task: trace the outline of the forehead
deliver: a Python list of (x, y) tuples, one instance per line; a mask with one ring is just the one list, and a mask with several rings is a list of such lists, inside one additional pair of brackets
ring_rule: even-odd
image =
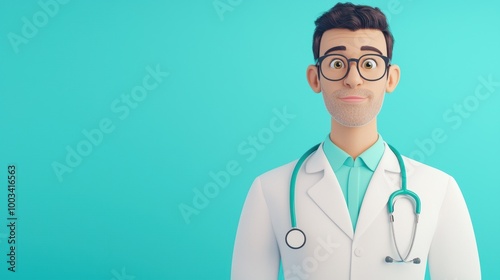
[(384, 54), (382, 55), (387, 55), (387, 50), (385, 38), (383, 34), (380, 30), (374, 29), (361, 29), (354, 31), (346, 29), (331, 29), (324, 32), (321, 40), (319, 54), (320, 56), (324, 54), (328, 49), (337, 46), (346, 46), (346, 53), (356, 53), (360, 52), (361, 46), (371, 46), (376, 48), (380, 50)]

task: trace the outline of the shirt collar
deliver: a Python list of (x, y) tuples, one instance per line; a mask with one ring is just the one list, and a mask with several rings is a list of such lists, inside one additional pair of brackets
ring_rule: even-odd
[(380, 133), (378, 139), (371, 147), (366, 150), (354, 161), (351, 156), (341, 149), (336, 145), (332, 142), (328, 134), (324, 142), (323, 148), (326, 156), (332, 168), (335, 173), (342, 165), (353, 166), (365, 165), (368, 168), (373, 172), (377, 168), (378, 164), (381, 159), (384, 152), (384, 147), (383, 140)]

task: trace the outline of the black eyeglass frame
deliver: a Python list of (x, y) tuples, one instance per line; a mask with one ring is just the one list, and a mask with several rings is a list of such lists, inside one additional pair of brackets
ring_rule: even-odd
[[(363, 55), (356, 59), (357, 58), (352, 58), (348, 59), (346, 56), (339, 54), (328, 54), (322, 56), (318, 58), (316, 62), (316, 66), (318, 70), (325, 79), (332, 81), (339, 81), (345, 78), (349, 73), (351, 69), (351, 61), (357, 62), (356, 63), (356, 68), (359, 74), (364, 80), (369, 81), (377, 81), (381, 79), (385, 76), (388, 71), (389, 67), (391, 66), (390, 61), (390, 59), (386, 56), (381, 55), (377, 54), (367, 54)], [(381, 76), (380, 78), (374, 79), (368, 79), (364, 77), (359, 69), (359, 61), (366, 56), (377, 56), (383, 59), (386, 65), (384, 72)], [(347, 62), (347, 71), (345, 75), (341, 78), (337, 79), (331, 79), (325, 76), (320, 66), (323, 60), (330, 56), (340, 56), (344, 58)]]

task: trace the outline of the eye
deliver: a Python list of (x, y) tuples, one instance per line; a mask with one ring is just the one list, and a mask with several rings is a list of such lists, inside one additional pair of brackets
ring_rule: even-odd
[(342, 60), (338, 59), (335, 59), (331, 61), (330, 66), (332, 68), (336, 69), (340, 69), (344, 68), (344, 62)]
[(376, 64), (375, 60), (371, 59), (365, 59), (367, 60), (363, 61), (362, 67), (366, 69), (375, 69), (377, 66), (377, 62)]

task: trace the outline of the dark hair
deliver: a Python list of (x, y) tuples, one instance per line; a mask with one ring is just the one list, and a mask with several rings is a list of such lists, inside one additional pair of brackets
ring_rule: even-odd
[(393, 35), (391, 33), (385, 16), (380, 9), (364, 5), (355, 5), (351, 3), (337, 3), (334, 7), (329, 10), (316, 19), (315, 24), (316, 26), (313, 37), (313, 50), (314, 60), (318, 59), (321, 39), (324, 32), (331, 29), (338, 28), (344, 28), (353, 31), (361, 29), (376, 29), (381, 30), (385, 38), (387, 49), (387, 55), (390, 60), (392, 57), (392, 52), (394, 41)]

